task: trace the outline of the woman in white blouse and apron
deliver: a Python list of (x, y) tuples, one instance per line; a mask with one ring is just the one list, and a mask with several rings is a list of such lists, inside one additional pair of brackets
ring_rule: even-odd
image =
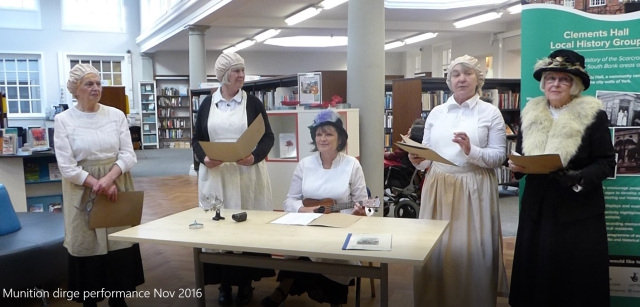
[[(235, 53), (220, 55), (215, 64), (215, 73), (222, 86), (217, 91), (203, 100), (197, 116), (192, 142), (196, 163), (200, 164), (198, 168), (198, 189), (199, 197), (213, 192), (223, 200), (225, 208), (256, 210), (272, 210), (271, 187), (265, 160), (274, 143), (274, 137), (268, 119), (266, 111), (258, 98), (243, 91), (245, 73), (244, 59)], [(204, 264), (205, 284), (219, 284), (219, 305), (226, 306), (234, 303), (231, 286), (239, 286), (235, 301), (235, 305), (247, 305), (253, 296), (252, 280), (259, 280), (263, 277), (275, 276), (274, 270), (252, 268), (212, 264)], [(235, 162), (224, 162), (208, 158), (198, 141), (236, 141), (258, 116), (262, 116), (265, 127), (264, 134), (251, 154)]]
[(449, 220), (448, 230), (444, 233), (441, 243), (423, 267), (417, 267), (414, 271), (414, 306), (495, 306), (498, 293), (504, 294), (508, 291), (502, 256), (500, 220), (498, 208), (498, 188), (495, 170), (506, 161), (506, 137), (504, 120), (498, 108), (480, 99), (484, 77), (476, 58), (465, 55), (454, 60), (449, 64), (446, 82), (452, 92), (446, 103), (435, 107), (426, 119), (424, 134), (422, 143), (457, 165), (454, 166), (426, 160), (413, 154), (409, 155), (410, 160), (419, 170), (429, 167), (423, 186), (419, 219)]

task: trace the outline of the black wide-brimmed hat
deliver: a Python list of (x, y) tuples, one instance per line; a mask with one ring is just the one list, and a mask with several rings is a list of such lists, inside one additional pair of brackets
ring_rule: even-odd
[(538, 61), (534, 67), (534, 73), (533, 75), (536, 80), (541, 81), (542, 73), (548, 71), (554, 71), (572, 74), (580, 79), (583, 85), (585, 90), (589, 88), (590, 84), (590, 78), (585, 68), (585, 58), (575, 51), (564, 49), (559, 49), (551, 53), (549, 57)]

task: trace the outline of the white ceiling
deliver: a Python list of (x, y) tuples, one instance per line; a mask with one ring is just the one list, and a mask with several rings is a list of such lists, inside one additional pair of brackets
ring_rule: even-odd
[[(151, 53), (159, 51), (187, 51), (189, 44), (188, 31), (184, 28), (189, 25), (210, 26), (205, 35), (205, 50), (220, 51), (271, 28), (279, 28), (282, 32), (276, 37), (304, 35), (338, 35), (347, 36), (348, 2), (329, 10), (324, 10), (318, 15), (293, 26), (287, 26), (283, 19), (309, 6), (318, 4), (322, 0), (234, 0), (210, 14), (202, 14), (202, 5), (218, 1), (199, 1), (190, 10), (169, 18), (169, 25), (159, 28), (153, 33), (143, 35), (138, 39), (143, 52)], [(460, 29), (455, 29), (451, 23), (463, 18), (504, 8), (519, 3), (519, 0), (510, 0), (504, 4), (479, 6), (459, 9), (427, 10), (385, 9), (385, 43), (391, 42), (427, 32), (439, 32), (438, 37), (421, 43), (425, 45), (450, 40), (455, 37), (475, 32), (497, 34), (508, 30), (507, 25), (519, 22), (521, 14), (511, 15), (505, 11), (500, 19)], [(258, 43), (244, 50), (251, 51), (312, 51), (308, 48), (286, 48)], [(329, 52), (346, 52), (346, 47), (319, 48)], [(386, 51), (389, 52), (400, 52), (415, 48), (414, 44)]]

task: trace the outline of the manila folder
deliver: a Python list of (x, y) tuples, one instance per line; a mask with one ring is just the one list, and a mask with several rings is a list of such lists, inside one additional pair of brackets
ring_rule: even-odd
[(412, 140), (408, 137), (402, 134), (403, 142), (396, 142), (396, 145), (407, 152), (415, 154), (428, 160), (434, 161), (450, 165), (457, 166), (454, 163), (442, 157), (438, 153), (431, 149), (419, 143)]
[(523, 156), (519, 155), (509, 154), (508, 157), (515, 164), (523, 167), (524, 169), (523, 173), (530, 174), (547, 174), (560, 169), (564, 167), (563, 166), (559, 154), (549, 154), (537, 155)]
[(135, 226), (140, 224), (141, 220), (144, 195), (144, 191), (119, 191), (116, 203), (107, 199), (106, 195), (102, 194), (97, 195), (92, 209), (90, 213), (89, 224), (89, 228), (93, 229), (122, 226)]
[(259, 114), (253, 122), (235, 142), (213, 142), (199, 141), (206, 155), (209, 159), (222, 161), (225, 162), (235, 162), (248, 156), (257, 145), (264, 134), (265, 130), (264, 119)]

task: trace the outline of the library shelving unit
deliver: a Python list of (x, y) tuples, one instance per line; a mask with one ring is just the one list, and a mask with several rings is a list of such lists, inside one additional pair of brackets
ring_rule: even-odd
[[(256, 96), (264, 103), (266, 110), (273, 110), (282, 105), (281, 101), (285, 99), (283, 96), (287, 96), (286, 100), (298, 100), (296, 99), (291, 99), (292, 92), (297, 93), (298, 81), (298, 74), (259, 79), (245, 82), (243, 89), (248, 93)], [(347, 89), (347, 71), (318, 71), (315, 73), (320, 73), (320, 92), (322, 101), (330, 101), (333, 95), (337, 95), (346, 101)], [(279, 88), (283, 89), (280, 92)]]
[[(393, 102), (393, 114), (395, 119), (392, 126), (393, 140), (400, 140), (400, 133), (406, 133), (415, 119), (428, 116), (428, 112), (434, 107), (440, 104), (445, 103), (450, 93), (444, 78), (409, 78), (393, 80), (392, 88)], [(507, 125), (514, 134), (507, 136), (507, 151), (515, 147), (515, 135), (519, 131), (520, 108), (519, 102), (520, 84), (520, 79), (486, 79), (483, 88), (483, 95), (488, 96), (492, 99), (492, 103), (500, 109)], [(497, 171), (498, 181), (502, 186), (513, 185), (512, 176), (508, 169), (504, 167)]]
[(157, 102), (158, 142), (160, 148), (191, 148), (192, 118), (191, 105), (188, 87), (188, 77), (184, 76), (156, 76), (157, 94)]
[(139, 85), (141, 116), (142, 146), (152, 146), (156, 148), (159, 148), (158, 137), (158, 125), (156, 113), (157, 108), (156, 101), (157, 96), (156, 93), (156, 83), (153, 81), (140, 81)]
[(61, 211), (62, 199), (62, 191), (61, 176), (57, 168), (57, 164), (55, 154), (49, 152), (47, 153), (38, 153), (26, 156), (12, 155), (0, 155), (0, 178), (4, 179), (3, 183), (7, 189), (11, 198), (13, 207), (16, 212), (37, 211)]

